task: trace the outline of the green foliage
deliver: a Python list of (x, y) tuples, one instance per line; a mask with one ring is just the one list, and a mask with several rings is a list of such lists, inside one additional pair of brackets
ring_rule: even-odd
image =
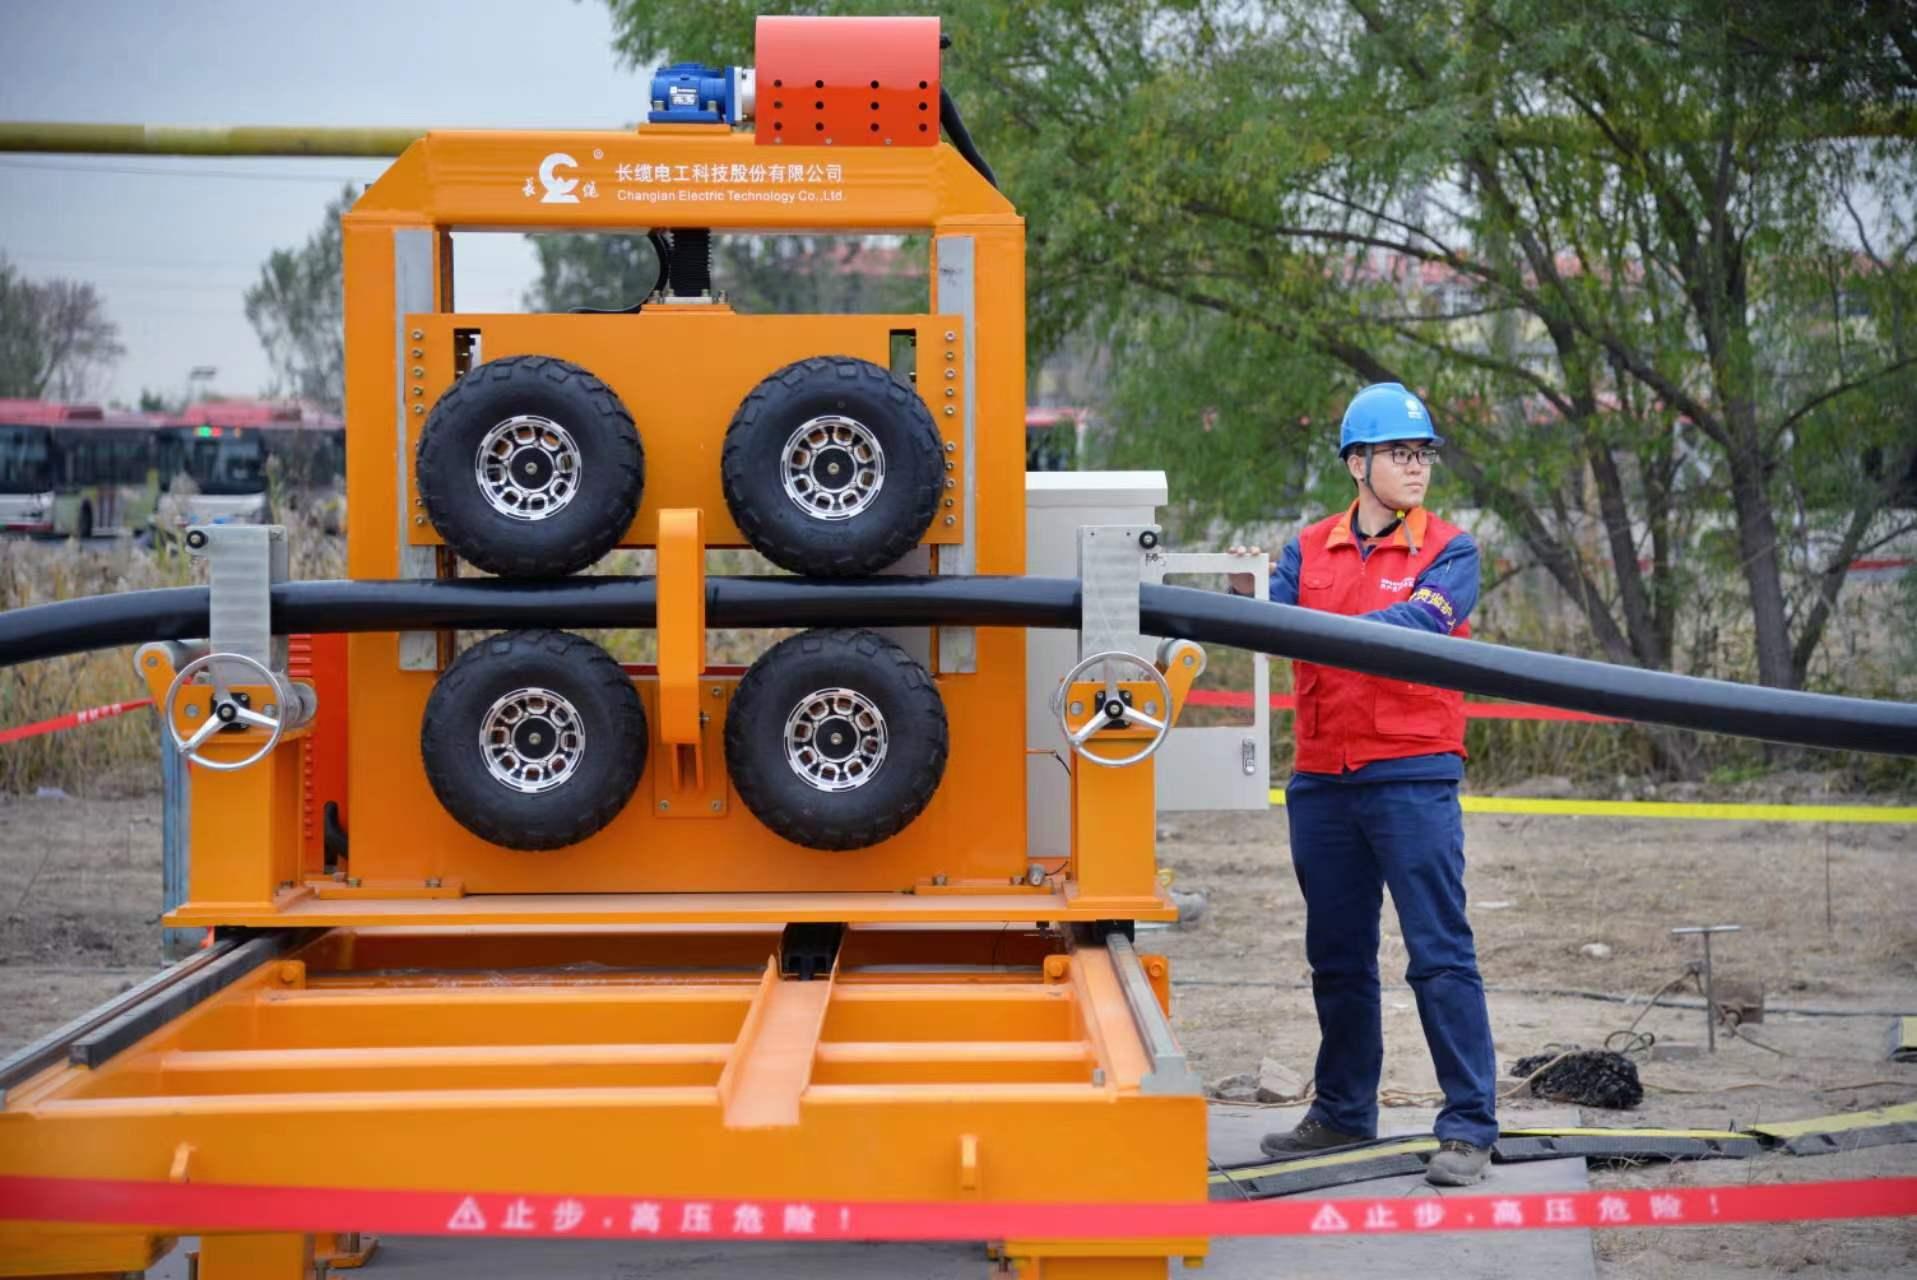
[[(851, 237), (797, 236), (714, 236), (713, 241), (713, 285), (739, 310), (757, 313), (876, 313), (922, 311), (928, 296), (923, 247), (895, 236)], [(659, 275), (657, 254), (645, 236), (541, 234), (531, 236), (541, 273), (523, 303), (534, 311), (563, 311), (578, 307), (618, 310), (643, 301), (652, 291)]]
[[(1341, 404), (1365, 382), (1398, 379), (1422, 392), (1441, 418), (1450, 487), (1433, 504), (1478, 507), (1517, 560), (1542, 567), (1586, 618), (1589, 649), (1617, 661), (1683, 669), (1695, 659), (1773, 684), (1803, 684), (1845, 581), (1841, 566), (1896, 529), (1889, 484), (1917, 452), (1917, 372), (1908, 319), (1917, 301), (1916, 43), (1892, 6), (1749, 0), (1346, 0), (1283, 0), (1251, 6), (1212, 0), (960, 0), (938, 10), (952, 39), (943, 78), (1029, 225), (1030, 340), (1038, 356), (1069, 334), (1098, 333), (1116, 369), (1103, 452), (1116, 464), (1172, 465), (1187, 522), (1243, 526), (1344, 499), (1328, 448)], [(754, 4), (611, 1), (619, 49), (636, 64), (676, 57), (749, 62)], [(897, 5), (813, 4), (799, 12), (896, 12)]]
[(79, 400), (87, 396), (98, 374), (126, 352), (118, 340), (118, 326), (106, 317), (104, 302), (93, 285), (59, 278), (31, 282), (0, 253), (0, 396), (39, 399)]
[(327, 205), (318, 230), (297, 248), (275, 250), (261, 268), (259, 280), (244, 295), (245, 312), (260, 341), (274, 374), (273, 394), (305, 400), (337, 413), (343, 409), (345, 384), (343, 267), (340, 219), (357, 197), (349, 184)]

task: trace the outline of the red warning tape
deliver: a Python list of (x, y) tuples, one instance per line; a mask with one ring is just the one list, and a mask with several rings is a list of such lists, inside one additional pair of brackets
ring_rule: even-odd
[(235, 1185), (0, 1176), (0, 1220), (102, 1223), (185, 1231), (298, 1232), (355, 1231), (413, 1235), (749, 1240), (858, 1240), (871, 1241), (1073, 1239), (1412, 1234), (1462, 1231), (1703, 1226), (1775, 1221), (1917, 1216), (1917, 1177), (1824, 1182), (1512, 1195), (1430, 1195), (1324, 1200), (1281, 1199), (1173, 1204), (924, 1203), (715, 1199)]
[[(1602, 723), (1625, 723), (1623, 719), (1576, 711), (1525, 703), (1501, 703), (1465, 702), (1466, 719), (1527, 720)], [(1195, 689), (1188, 693), (1187, 705), (1241, 708), (1249, 708), (1252, 704), (1252, 695), (1245, 691)], [(1269, 704), (1272, 710), (1295, 711), (1296, 699), (1294, 694), (1269, 694)]]
[(74, 712), (47, 720), (0, 730), (0, 745), (36, 736), (61, 731), (119, 715), (152, 705), (151, 697), (132, 701), (118, 702)]

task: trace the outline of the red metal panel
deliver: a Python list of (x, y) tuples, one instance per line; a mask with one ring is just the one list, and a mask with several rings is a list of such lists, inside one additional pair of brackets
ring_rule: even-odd
[(337, 802), (342, 826), (347, 823), (346, 766), (347, 736), (347, 636), (343, 634), (295, 634), (288, 640), (288, 675), (312, 684), (319, 703), (312, 736), (301, 744), (302, 821), (301, 826), (302, 866), (315, 874), (324, 866), (323, 813), (326, 802)]
[(931, 146), (939, 140), (939, 20), (935, 17), (813, 17), (765, 16), (756, 21), (756, 140), (760, 145)]

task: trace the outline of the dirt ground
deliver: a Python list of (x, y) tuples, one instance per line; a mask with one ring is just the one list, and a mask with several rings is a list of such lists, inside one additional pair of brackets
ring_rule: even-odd
[[(1647, 1098), (1632, 1112), (1586, 1112), (1587, 1124), (1722, 1127), (1827, 1114), (1917, 1100), (1917, 1066), (1885, 1060), (1892, 1011), (1917, 1014), (1917, 828), (1537, 817), (1467, 816), (1468, 886), (1501, 1066), (1553, 1044), (1600, 1045), (1643, 1008), (1577, 993), (1647, 996), (1683, 971), (1697, 944), (1668, 934), (1674, 925), (1736, 923), (1744, 928), (1714, 946), (1719, 979), (1763, 988), (1769, 1008), (1751, 1043), (1721, 1036), (1715, 1056), (1640, 1063)], [(157, 965), (161, 888), (158, 796), (77, 799), (0, 797), (0, 1053), (24, 1043), (138, 980)], [(1205, 891), (1210, 907), (1198, 924), (1141, 934), (1142, 948), (1172, 957), (1178, 1033), (1205, 1079), (1254, 1071), (1267, 1056), (1308, 1078), (1317, 1043), (1303, 949), (1303, 913), (1289, 863), (1284, 813), (1165, 816), (1160, 853), (1180, 889)], [(1917, 1273), (1917, 1219), (1844, 1224), (1600, 1233), (1598, 1268), (1606, 1279)], [(1592, 1171), (1594, 1186), (1799, 1181), (1917, 1173), (1917, 1144), (1838, 1155)], [(1413, 1102), (1436, 1087), (1409, 990), (1387, 985), (1385, 1091)], [(1639, 1025), (1663, 1042), (1703, 1045), (1702, 1011), (1656, 1008)], [(1389, 983), (1397, 984), (1406, 958), (1388, 907), (1382, 963)], [(1580, 953), (1589, 942), (1610, 947), (1606, 960)]]

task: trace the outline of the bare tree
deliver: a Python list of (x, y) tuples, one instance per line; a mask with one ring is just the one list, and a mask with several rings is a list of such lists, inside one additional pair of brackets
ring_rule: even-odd
[(33, 399), (77, 400), (86, 398), (103, 372), (125, 354), (117, 325), (107, 317), (103, 299), (92, 284), (57, 277), (37, 282), (26, 279), (4, 256), (0, 256), (0, 395)]
[(259, 281), (245, 293), (245, 312), (274, 368), (274, 393), (296, 397), (339, 412), (344, 398), (344, 350), (341, 215), (351, 207), (356, 195), (349, 185), (326, 208), (320, 228), (299, 248), (275, 250), (262, 266)]

